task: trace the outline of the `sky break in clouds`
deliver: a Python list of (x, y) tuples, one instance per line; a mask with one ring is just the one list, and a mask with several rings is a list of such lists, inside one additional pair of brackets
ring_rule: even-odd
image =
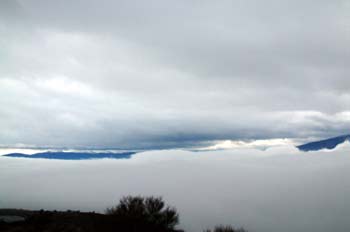
[(350, 125), (350, 82), (349, 78), (350, 60), (350, 3), (344, 0), (266, 1), (251, 0), (247, 1), (163, 1), (159, 0), (145, 1), (91, 1), (0, 0), (0, 144), (11, 146), (22, 144), (42, 146), (145, 148), (168, 148), (192, 146), (209, 146), (214, 141), (282, 138), (303, 139), (314, 137), (327, 137), (349, 133)]

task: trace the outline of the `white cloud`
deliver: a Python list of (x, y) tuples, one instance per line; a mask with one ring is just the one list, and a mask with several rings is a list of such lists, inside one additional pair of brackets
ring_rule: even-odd
[(48, 91), (52, 91), (56, 92), (60, 94), (82, 95), (91, 96), (93, 92), (90, 88), (90, 87), (78, 82), (73, 80), (69, 80), (69, 78), (65, 77), (55, 77), (51, 79), (46, 79), (42, 81), (37, 81), (36, 85), (40, 88), (42, 88)]
[(266, 139), (268, 140), (264, 140), (244, 141), (233, 141), (231, 140), (219, 141), (214, 145), (207, 147), (205, 147), (198, 150), (213, 150), (223, 149), (244, 148), (251, 148), (262, 149), (264, 150), (273, 147), (277, 146), (281, 146), (292, 145), (296, 143), (289, 139)]
[(102, 210), (116, 203), (121, 196), (131, 194), (162, 195), (168, 203), (176, 206), (180, 213), (181, 226), (189, 232), (197, 231), (220, 224), (231, 224), (244, 227), (250, 231), (274, 232), (281, 231), (326, 231), (347, 231), (350, 226), (348, 218), (350, 214), (350, 205), (346, 199), (350, 193), (350, 188), (348, 179), (350, 167), (349, 153), (350, 143), (345, 143), (332, 151), (300, 152), (293, 146), (278, 146), (264, 151), (248, 148), (201, 152), (193, 152), (176, 150), (150, 151), (138, 154), (129, 160), (62, 161), (55, 160), (21, 159), (0, 157), (0, 207), (60, 209)]

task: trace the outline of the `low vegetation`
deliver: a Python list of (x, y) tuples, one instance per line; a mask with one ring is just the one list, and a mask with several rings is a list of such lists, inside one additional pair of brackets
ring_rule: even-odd
[(233, 227), (229, 225), (227, 226), (216, 226), (213, 231), (211, 230), (207, 230), (203, 232), (248, 232), (242, 228), (238, 229), (233, 228)]
[[(0, 231), (5, 232), (119, 232), (145, 232), (149, 231), (156, 232), (178, 232), (183, 231), (176, 228), (179, 222), (179, 215), (176, 208), (166, 205), (161, 197), (152, 197), (128, 196), (122, 198), (116, 206), (107, 209), (105, 214), (101, 214), (93, 212), (65, 211), (66, 212), (52, 211), (43, 211), (45, 210), (36, 211), (5, 209), (0, 210), (0, 227)], [(247, 232), (242, 229), (235, 229), (230, 226), (218, 226), (211, 230), (207, 230), (203, 232)], [(9, 222), (1, 218), (8, 218), (12, 216), (24, 218), (24, 220), (13, 221)]]

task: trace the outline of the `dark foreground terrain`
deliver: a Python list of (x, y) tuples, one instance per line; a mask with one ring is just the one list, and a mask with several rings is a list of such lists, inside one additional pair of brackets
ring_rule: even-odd
[(129, 222), (119, 218), (114, 217), (111, 215), (100, 214), (91, 212), (85, 212), (87, 213), (68, 211), (64, 212), (50, 211), (30, 211), (28, 217), (26, 217), (24, 221), (8, 222), (0, 221), (0, 231), (3, 232), (88, 232), (131, 231), (160, 231), (158, 232), (167, 231), (180, 231), (174, 229), (166, 228), (148, 223), (139, 221)]
[[(179, 216), (175, 208), (166, 205), (160, 197), (134, 197), (130, 196), (122, 198), (117, 206), (107, 209), (105, 214), (92, 212), (66, 211), (44, 211), (46, 210), (35, 211), (15, 209), (0, 209), (0, 232), (113, 232), (119, 231), (124, 232), (148, 231), (157, 232), (179, 232), (183, 230), (175, 228), (179, 221)], [(246, 232), (242, 229), (235, 229), (229, 226), (219, 226), (212, 231), (217, 232)], [(211, 232), (210, 229), (205, 232)]]
[[(3, 232), (25, 232), (40, 232), (73, 231), (71, 232), (80, 231), (92, 232), (99, 231), (126, 231), (127, 229), (123, 223), (119, 223), (116, 219), (109, 215), (99, 214), (91, 212), (92, 213), (87, 213), (68, 211), (64, 212), (50, 211), (33, 211), (11, 210), (15, 213), (8, 214), (7, 210), (0, 210), (0, 214), (5, 215), (7, 220), (0, 221), (0, 231)], [(11, 216), (15, 216), (22, 218), (25, 220), (11, 221)]]

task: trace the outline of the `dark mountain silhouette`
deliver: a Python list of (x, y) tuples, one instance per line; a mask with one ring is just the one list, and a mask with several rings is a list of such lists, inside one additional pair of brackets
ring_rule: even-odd
[(119, 153), (111, 152), (41, 152), (43, 153), (38, 153), (31, 155), (20, 153), (14, 153), (3, 155), (8, 157), (27, 158), (37, 158), (50, 159), (71, 160), (97, 159), (107, 158), (114, 159), (127, 159), (131, 158), (132, 155), (136, 153), (137, 152), (123, 152)]
[(350, 135), (344, 135), (336, 137), (335, 137), (319, 141), (317, 141), (297, 146), (298, 149), (302, 151), (315, 151), (323, 149), (333, 149), (340, 144), (341, 144), (350, 139)]

